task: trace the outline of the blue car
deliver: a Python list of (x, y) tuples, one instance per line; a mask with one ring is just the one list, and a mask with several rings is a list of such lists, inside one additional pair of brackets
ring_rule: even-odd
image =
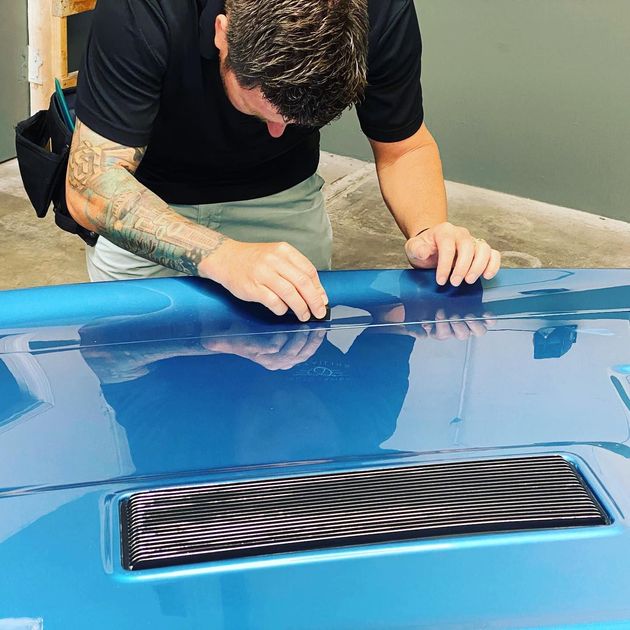
[(321, 275), (332, 305), (329, 319), (303, 324), (290, 316), (276, 318), (259, 305), (239, 303), (219, 286), (197, 279), (168, 279), (30, 289), (0, 293), (0, 630), (360, 629), (435, 628), (630, 628), (630, 270), (536, 270), (503, 270), (495, 280), (460, 288), (436, 286), (433, 273), (413, 271), (333, 272)]

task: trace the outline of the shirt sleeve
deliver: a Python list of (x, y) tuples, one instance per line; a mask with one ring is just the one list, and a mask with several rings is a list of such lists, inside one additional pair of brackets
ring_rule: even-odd
[(93, 131), (114, 142), (133, 147), (146, 146), (149, 141), (154, 121), (159, 109), (163, 78), (167, 67), (169, 46), (168, 29), (158, 0), (100, 0), (95, 8), (90, 36), (79, 74), (76, 109), (78, 118)]
[(418, 131), (423, 124), (424, 116), (421, 82), (421, 65), (422, 43), (416, 11), (412, 0), (379, 0), (388, 4), (388, 9), (373, 27), (372, 39), (368, 56), (368, 85), (364, 99), (357, 107), (357, 111), (362, 130), (369, 139), (382, 142), (397, 142), (408, 138)]

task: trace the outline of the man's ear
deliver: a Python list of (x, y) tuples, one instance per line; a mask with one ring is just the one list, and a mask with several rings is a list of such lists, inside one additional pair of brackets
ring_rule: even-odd
[(215, 35), (214, 42), (215, 46), (220, 52), (222, 58), (227, 55), (228, 44), (227, 41), (227, 32), (228, 20), (227, 16), (223, 14), (219, 14), (216, 18), (215, 23)]

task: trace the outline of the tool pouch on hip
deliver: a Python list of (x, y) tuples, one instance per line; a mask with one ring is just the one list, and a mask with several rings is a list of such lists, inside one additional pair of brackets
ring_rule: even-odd
[[(72, 136), (72, 132), (64, 120), (54, 95), (52, 96), (49, 109), (40, 111), (16, 125), (16, 150), (19, 169), (25, 190), (39, 218), (45, 217), (52, 203), (57, 226), (67, 232), (78, 235), (90, 246), (95, 245), (99, 235), (84, 228), (74, 220), (68, 210), (65, 195), (65, 180)], [(74, 103), (75, 90), (66, 90), (64, 93), (70, 106)]]

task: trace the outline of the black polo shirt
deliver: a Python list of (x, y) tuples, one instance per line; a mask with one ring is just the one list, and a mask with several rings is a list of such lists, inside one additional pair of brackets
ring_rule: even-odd
[[(79, 76), (77, 114), (80, 120), (98, 134), (126, 146), (147, 146), (146, 154), (135, 176), (169, 204), (196, 204), (251, 199), (274, 194), (302, 182), (316, 171), (319, 159), (319, 130), (289, 126), (280, 139), (271, 138), (263, 122), (235, 110), (225, 94), (220, 76), (218, 53), (213, 43), (215, 18), (223, 9), (223, 0), (101, 0), (97, 3), (88, 45)], [(386, 142), (400, 141), (414, 134), (424, 122), (420, 81), (421, 59), (420, 32), (412, 0), (369, 0), (370, 25), (367, 92), (357, 111), (363, 131), (371, 139)]]

